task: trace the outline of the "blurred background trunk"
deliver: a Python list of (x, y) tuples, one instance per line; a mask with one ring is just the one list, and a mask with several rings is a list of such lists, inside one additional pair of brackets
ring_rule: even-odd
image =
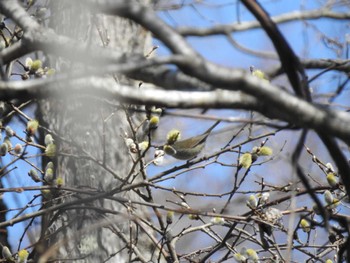
[[(63, 100), (54, 98), (40, 102), (38, 114), (41, 123), (45, 124), (56, 134), (68, 141), (56, 140), (59, 154), (55, 161), (56, 177), (63, 177), (65, 186), (91, 190), (107, 191), (117, 187), (121, 183), (101, 166), (91, 159), (103, 162), (105, 166), (122, 177), (128, 175), (133, 164), (123, 138), (124, 132), (128, 130), (126, 112), (120, 107), (116, 107), (121, 102), (111, 99), (109, 104), (104, 100), (81, 94), (81, 96)], [(52, 252), (52, 259), (60, 259), (64, 262), (71, 259), (75, 262), (103, 262), (111, 257), (108, 262), (128, 262), (136, 256), (130, 252), (129, 243), (141, 250), (143, 256), (149, 260), (153, 251), (152, 245), (141, 230), (124, 215), (132, 214), (126, 206), (111, 200), (100, 199), (88, 204), (82, 204), (80, 209), (71, 209), (58, 211), (44, 218), (42, 224), (42, 242), (36, 249), (40, 256), (49, 248), (57, 244), (59, 248)], [(86, 5), (81, 1), (51, 1), (50, 7), (51, 13), (49, 24), (58, 34), (65, 35), (81, 42), (115, 49), (120, 52), (145, 54), (145, 46), (150, 46), (150, 36), (144, 29), (129, 20), (108, 16), (92, 14)], [(76, 69), (85, 67), (78, 63), (60, 58), (50, 58), (52, 66), (60, 71), (72, 72)], [(97, 210), (83, 208), (87, 205), (108, 209), (121, 213), (125, 216), (108, 214)], [(113, 76), (116, 82), (131, 85), (136, 84), (122, 76)], [(66, 202), (87, 196), (74, 194), (63, 197), (60, 202)], [(140, 217), (147, 217), (146, 210), (138, 206), (136, 212)], [(140, 199), (134, 192), (121, 194), (125, 198)], [(87, 154), (92, 158), (83, 158)], [(43, 164), (48, 162), (45, 158)]]

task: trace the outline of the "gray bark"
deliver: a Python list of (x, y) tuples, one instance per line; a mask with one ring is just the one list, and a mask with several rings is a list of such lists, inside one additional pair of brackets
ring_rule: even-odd
[[(56, 175), (63, 178), (66, 186), (99, 191), (109, 191), (118, 187), (121, 182), (108, 171), (112, 171), (120, 177), (125, 178), (130, 172), (133, 164), (123, 138), (127, 130), (126, 112), (110, 105), (120, 105), (120, 102), (111, 100), (111, 104), (99, 99), (82, 94), (68, 99), (56, 97), (40, 102), (40, 109), (43, 123), (47, 123), (50, 130), (57, 135), (56, 139), (59, 155), (55, 161), (56, 167)], [(151, 259), (153, 249), (149, 239), (140, 228), (135, 225), (129, 217), (136, 215), (142, 218), (147, 218), (146, 210), (141, 207), (130, 207), (111, 200), (101, 199), (87, 203), (82, 203), (79, 209), (68, 209), (64, 211), (58, 211), (50, 215), (43, 220), (43, 239), (42, 246), (38, 248), (39, 254), (43, 254), (48, 247), (57, 246), (50, 255), (52, 259), (59, 259), (63, 262), (73, 259), (74, 262), (103, 262), (110, 258), (108, 262), (128, 262), (135, 259), (142, 261), (147, 261)], [(141, 27), (128, 20), (111, 16), (93, 15), (85, 5), (69, 1), (52, 1), (50, 25), (58, 34), (65, 35), (90, 45), (102, 45), (101, 37), (96, 28), (101, 30), (103, 42), (108, 42), (107, 48), (112, 48), (125, 53), (135, 53), (144, 54), (145, 45), (148, 40), (148, 33)], [(95, 65), (84, 65), (66, 60), (52, 58), (53, 66), (59, 70), (74, 74), (74, 70)], [(65, 196), (54, 202), (69, 202), (87, 196), (75, 194)], [(122, 76), (113, 76), (116, 82), (133, 86), (133, 82)], [(140, 199), (135, 193), (131, 192), (124, 193), (120, 196), (134, 200)], [(109, 209), (120, 214), (106, 213), (99, 208)], [(90, 210), (87, 206), (95, 208)]]

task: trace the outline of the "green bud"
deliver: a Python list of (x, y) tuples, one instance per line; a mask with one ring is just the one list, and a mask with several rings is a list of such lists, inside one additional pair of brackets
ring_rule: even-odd
[(328, 205), (329, 205), (333, 204), (334, 198), (332, 194), (329, 190), (326, 190), (324, 193), (324, 198), (327, 204)]
[(180, 132), (181, 131), (173, 129), (175, 130), (173, 130), (169, 131), (167, 135), (167, 144), (171, 145), (175, 143), (176, 141), (180, 139)]
[(7, 260), (12, 261), (13, 259), (12, 254), (10, 250), (7, 246), (3, 246), (2, 251), (2, 257)]
[(44, 180), (48, 183), (51, 184), (53, 182), (54, 176), (54, 172), (52, 168), (49, 168), (45, 170)]
[(248, 263), (250, 259), (251, 261), (255, 262), (258, 262), (259, 258), (257, 252), (255, 250), (251, 249), (247, 249), (246, 252), (248, 259)]
[(51, 158), (54, 158), (56, 155), (56, 145), (54, 144), (49, 144), (48, 146), (47, 144), (45, 151), (45, 155)]
[(256, 199), (255, 195), (251, 194), (253, 195), (250, 195), (248, 200), (247, 201), (248, 208), (249, 206), (251, 209), (255, 209), (256, 208), (258, 204), (258, 200)]
[(51, 162), (48, 162), (45, 168), (45, 170), (49, 169), (50, 167), (53, 171), (54, 170), (54, 166), (53, 162), (49, 161)]
[(31, 120), (27, 122), (27, 131), (29, 135), (34, 135), (37, 130), (39, 126), (39, 122), (36, 120)]
[(168, 224), (172, 224), (173, 223), (174, 213), (173, 211), (167, 211), (166, 218), (167, 225)]
[(38, 174), (37, 170), (33, 169), (31, 169), (28, 174), (32, 179), (34, 182), (39, 182), (41, 181), (38, 175)]
[(255, 145), (252, 150), (252, 154), (257, 154), (259, 156), (269, 156), (273, 154), (273, 152), (272, 148), (266, 146), (260, 147), (256, 147)]
[(35, 76), (38, 78), (39, 78), (43, 77), (45, 74), (45, 73), (43, 69), (44, 68), (40, 68), (35, 72)]
[(28, 255), (29, 257), (29, 252), (27, 250), (23, 249), (19, 251), (18, 254), (18, 258), (17, 262), (20, 263), (26, 263), (27, 261)]
[(10, 126), (6, 126), (5, 128), (6, 136), (10, 137), (14, 136), (15, 133), (14, 132)]
[(242, 167), (246, 168), (247, 169), (251, 166), (252, 162), (252, 154), (248, 152), (240, 156), (239, 162), (239, 166)]
[(260, 193), (256, 196), (259, 197), (261, 205), (262, 204), (263, 204), (267, 203), (270, 197), (270, 193), (266, 192), (262, 192), (264, 193)]
[(158, 116), (152, 116), (149, 122), (149, 125), (150, 129), (154, 129), (158, 127), (159, 121), (160, 120)]
[(7, 153), (9, 149), (8, 146), (8, 144), (4, 143), (0, 145), (0, 154), (1, 156), (5, 156)]
[(151, 111), (152, 115), (160, 116), (161, 115), (163, 110), (161, 109), (163, 108), (153, 108)]
[(144, 141), (138, 144), (140, 151), (145, 151), (149, 146), (149, 142), (148, 141)]
[(302, 219), (300, 222), (300, 227), (301, 227), (303, 231), (307, 233), (311, 231), (310, 223), (305, 219)]
[(47, 70), (46, 73), (47, 76), (51, 76), (55, 74), (56, 70), (52, 68), (51, 68)]
[(4, 143), (7, 144), (8, 148), (8, 150), (12, 149), (12, 144), (10, 139), (7, 135), (4, 139)]
[(327, 177), (327, 180), (328, 184), (332, 187), (336, 187), (338, 184), (338, 180), (335, 174), (331, 172), (329, 174), (328, 172), (326, 179)]
[(266, 146), (262, 146), (264, 147), (261, 147), (258, 153), (258, 155), (263, 156), (270, 156), (274, 153), (273, 152), (272, 148)]
[(215, 217), (211, 219), (211, 222), (216, 225), (223, 225), (225, 223), (225, 219), (221, 217)]
[(64, 185), (64, 181), (62, 177), (58, 177), (56, 180), (56, 183), (57, 187), (60, 187)]
[(46, 146), (50, 144), (54, 143), (54, 140), (51, 134), (47, 134), (45, 137), (44, 141)]
[(31, 66), (29, 68), (31, 73), (35, 73), (38, 69), (42, 68), (42, 62), (39, 60), (34, 60), (33, 62), (32, 60)]
[(243, 263), (247, 262), (247, 258), (240, 253), (235, 253), (234, 256), (235, 260), (239, 263)]
[(27, 57), (25, 61), (25, 64), (26, 68), (30, 69), (33, 63), (33, 60), (29, 57)]
[(186, 209), (190, 209), (190, 207), (187, 203), (183, 201), (183, 202), (180, 203), (181, 207), (185, 208)]

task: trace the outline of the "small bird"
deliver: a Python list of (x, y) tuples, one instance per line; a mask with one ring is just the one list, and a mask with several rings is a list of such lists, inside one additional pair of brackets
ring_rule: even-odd
[(221, 122), (217, 121), (206, 131), (202, 134), (197, 136), (191, 137), (187, 139), (174, 142), (173, 144), (167, 144), (163, 146), (163, 149), (165, 153), (172, 156), (177, 159), (182, 160), (188, 160), (193, 158), (197, 156), (203, 149), (205, 145), (205, 143), (212, 130)]

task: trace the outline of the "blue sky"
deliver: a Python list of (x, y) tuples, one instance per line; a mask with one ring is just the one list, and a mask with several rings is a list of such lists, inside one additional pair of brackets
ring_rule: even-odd
[[(302, 58), (329, 59), (346, 58), (344, 53), (339, 54), (332, 49), (325, 46), (321, 33), (342, 43), (348, 30), (348, 23), (329, 19), (307, 21), (308, 26), (299, 21), (286, 23), (278, 26), (296, 54)], [(259, 58), (245, 54), (231, 46), (224, 36), (212, 36), (210, 37), (189, 37), (188, 39), (192, 46), (204, 57), (213, 62), (230, 67), (249, 70), (249, 66), (253, 65), (267, 72), (278, 65), (278, 61)], [(294, 147), (295, 134), (287, 132), (270, 138), (269, 145), (277, 152), (286, 141), (284, 152), (273, 161), (265, 165), (252, 167), (249, 177), (242, 186), (241, 190), (259, 189), (254, 181), (263, 178), (268, 183), (283, 185), (292, 180), (290, 166), (286, 163)], [(171, 180), (162, 183), (162, 185), (186, 191), (212, 193), (226, 192), (232, 189), (231, 183), (235, 168), (223, 167), (217, 164), (181, 175), (175, 180)], [(185, 26), (206, 27), (217, 24), (226, 23), (236, 23), (236, 4), (226, 5), (221, 8), (208, 8), (198, 3), (195, 10), (188, 6), (179, 10), (160, 13), (160, 17), (170, 25), (176, 27)], [(262, 30), (256, 29), (244, 32), (238, 32), (232, 35), (240, 44), (253, 50), (274, 52), (274, 48), (267, 36)], [(300, 10), (303, 3), (302, 10), (312, 10), (319, 7), (319, 1), (279, 1), (259, 1), (268, 12), (272, 16)], [(183, 138), (201, 133), (209, 126), (209, 122), (179, 119), (170, 116), (168, 120), (164, 120), (166, 129), (179, 128), (170, 126), (180, 125), (184, 134)], [(339, 79), (333, 77), (335, 73), (331, 72), (311, 83), (311, 88), (318, 92), (329, 92), (336, 89)], [(333, 162), (315, 134), (311, 132), (308, 137), (307, 143), (324, 162)], [(325, 178), (319, 177), (321, 173), (318, 167), (312, 163), (310, 156), (304, 153), (300, 161), (312, 178), (320, 178), (320, 183), (327, 184)], [(206, 207), (205, 201), (210, 206), (215, 200), (208, 198), (200, 200), (193, 198), (192, 203), (197, 208)], [(173, 162), (167, 167), (151, 167), (148, 172), (151, 176), (172, 165), (185, 163), (170, 158)], [(241, 21), (250, 21), (255, 20), (241, 4), (240, 9)], [(218, 146), (214, 139), (210, 139), (206, 148), (207, 152), (213, 152)], [(239, 111), (225, 111), (224, 115), (244, 117), (249, 116)], [(168, 51), (157, 40), (156, 42), (160, 47), (157, 55), (167, 55)], [(338, 103), (348, 104), (348, 91), (344, 91), (343, 98), (337, 100)], [(244, 146), (242, 151), (249, 151), (251, 147), (259, 145), (260, 141)], [(298, 205), (311, 205), (306, 197), (298, 200)], [(212, 4), (231, 3), (236, 1), (204, 1)], [(310, 70), (307, 74), (311, 77), (317, 74), (320, 70)], [(222, 115), (223, 111), (208, 111), (212, 115)], [(214, 130), (219, 130), (229, 125), (221, 124)], [(349, 209), (342, 207), (341, 213), (349, 213)], [(199, 243), (209, 241), (205, 238), (198, 238)], [(234, 156), (230, 154), (223, 158), (227, 161)], [(282, 83), (286, 85), (284, 78), (274, 83)], [(237, 202), (246, 202), (238, 196)], [(305, 240), (305, 235), (301, 234), (301, 239)], [(243, 204), (243, 210), (249, 210)], [(303, 261), (301, 253), (299, 260)], [(322, 194), (319, 199), (323, 201)]]

